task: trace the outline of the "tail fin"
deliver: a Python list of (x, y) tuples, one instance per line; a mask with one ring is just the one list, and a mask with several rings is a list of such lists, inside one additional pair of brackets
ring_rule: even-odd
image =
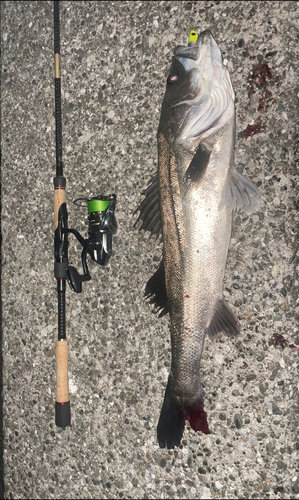
[(163, 404), (157, 428), (157, 436), (160, 448), (166, 448), (171, 449), (175, 446), (179, 446), (183, 433), (185, 425), (185, 421), (188, 420), (193, 430), (202, 432), (208, 434), (209, 432), (206, 413), (203, 408), (204, 404), (202, 399), (199, 399), (197, 403), (191, 406), (181, 407), (177, 404), (173, 396), (169, 381), (168, 381)]

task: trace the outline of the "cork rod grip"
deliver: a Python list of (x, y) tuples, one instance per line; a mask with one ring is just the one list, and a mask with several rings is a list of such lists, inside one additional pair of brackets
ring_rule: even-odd
[(66, 193), (65, 189), (55, 189), (54, 192), (54, 230), (55, 228), (55, 231), (58, 226), (58, 214), (60, 206), (64, 203), (66, 203)]
[(56, 425), (60, 427), (64, 427), (70, 425), (70, 399), (69, 395), (68, 374), (68, 345), (66, 340), (61, 341), (57, 341), (56, 346), (56, 363), (57, 371), (56, 394)]

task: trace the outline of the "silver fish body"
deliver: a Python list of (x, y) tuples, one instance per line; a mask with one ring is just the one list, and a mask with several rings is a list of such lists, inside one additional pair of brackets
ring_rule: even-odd
[(258, 189), (234, 169), (235, 121), (234, 95), (228, 72), (222, 61), (221, 53), (210, 31), (206, 30), (200, 34), (195, 45), (186, 47), (179, 46), (175, 49), (172, 64), (169, 72), (158, 132), (158, 147), (159, 161), (157, 177), (145, 193), (147, 198), (141, 203), (139, 219), (143, 220), (142, 228), (158, 234), (162, 231), (163, 243), (163, 260), (156, 274), (149, 280), (146, 291), (156, 305), (170, 314), (172, 355), (171, 369), (158, 427), (158, 440), (161, 447), (172, 448), (180, 443), (186, 419), (194, 429), (209, 433), (200, 381), (200, 361), (206, 335), (216, 339), (222, 332), (232, 336), (239, 334), (239, 324), (223, 298), (223, 281), (232, 226), (232, 211), (237, 208), (244, 208), (248, 211), (254, 211), (259, 205)]

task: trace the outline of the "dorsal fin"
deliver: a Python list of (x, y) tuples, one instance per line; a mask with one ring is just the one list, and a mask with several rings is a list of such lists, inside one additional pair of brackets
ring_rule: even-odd
[(135, 226), (141, 220), (143, 221), (141, 227), (140, 225), (140, 230), (150, 231), (151, 235), (156, 234), (157, 238), (162, 232), (161, 216), (159, 202), (158, 180), (157, 173), (152, 179), (150, 184), (146, 190), (141, 193), (146, 196), (137, 209), (134, 214), (135, 214), (139, 211), (139, 215), (134, 225)]
[(165, 271), (163, 259), (158, 268), (154, 274), (147, 283), (145, 291), (145, 295), (147, 298), (151, 298), (150, 303), (155, 304), (157, 309), (161, 310), (159, 317), (163, 316), (169, 312), (168, 306), (168, 302), (166, 289), (165, 276)]

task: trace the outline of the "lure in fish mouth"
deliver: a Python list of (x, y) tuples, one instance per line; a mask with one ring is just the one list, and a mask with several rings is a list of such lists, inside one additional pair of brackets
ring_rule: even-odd
[(242, 208), (249, 212), (255, 211), (260, 205), (259, 189), (234, 169), (235, 121), (234, 94), (227, 69), (223, 64), (220, 50), (210, 31), (206, 30), (197, 36), (190, 36), (188, 45), (176, 47), (168, 75), (158, 131), (158, 171), (145, 192), (145, 198), (138, 208), (139, 216), (136, 222), (143, 221), (140, 228), (163, 237), (163, 258), (157, 270), (146, 285), (146, 294), (160, 311), (160, 316), (169, 313), (172, 357), (169, 377), (157, 430), (157, 436), (160, 447), (172, 448), (180, 444), (186, 419), (194, 430), (209, 433), (200, 380), (200, 361), (206, 335), (215, 340), (223, 333), (231, 337), (239, 335), (240, 326), (233, 313), (223, 298), (223, 282), (232, 225), (232, 214), (235, 209)]

